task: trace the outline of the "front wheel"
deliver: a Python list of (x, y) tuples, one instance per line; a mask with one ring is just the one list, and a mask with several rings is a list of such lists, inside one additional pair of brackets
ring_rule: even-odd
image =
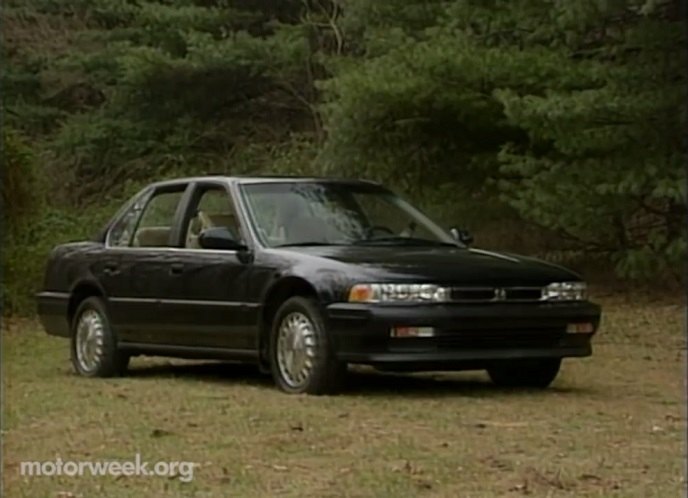
[(71, 361), (76, 372), (82, 376), (91, 377), (110, 377), (124, 374), (128, 366), (129, 356), (117, 349), (117, 341), (112, 329), (105, 304), (100, 298), (91, 297), (86, 299), (79, 305), (72, 324), (71, 349)]
[(270, 350), (271, 369), (273, 377), (278, 387), (288, 393), (326, 394), (335, 392), (341, 387), (346, 371), (346, 364), (336, 359), (327, 334), (319, 307), (313, 299), (301, 297), (292, 297), (283, 303), (276, 314), (272, 326)]
[(496, 365), (487, 369), (489, 376), (494, 384), (503, 387), (520, 387), (545, 388), (549, 386), (556, 377), (560, 369), (561, 359), (556, 358), (552, 359), (516, 360), (503, 364)]

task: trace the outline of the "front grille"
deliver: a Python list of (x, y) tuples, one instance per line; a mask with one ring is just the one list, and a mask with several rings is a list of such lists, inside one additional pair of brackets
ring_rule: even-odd
[(473, 301), (490, 301), (495, 299), (495, 288), (452, 288), (450, 296), (452, 301), (464, 302)]
[(539, 287), (452, 287), (450, 290), (450, 298), (452, 302), (476, 303), (499, 302), (536, 302), (542, 300), (543, 292), (543, 288)]
[(538, 301), (542, 299), (543, 293), (541, 288), (505, 288), (506, 296), (506, 300), (531, 301)]
[(511, 330), (501, 330), (487, 329), (485, 330), (467, 330), (446, 332), (435, 337), (435, 345), (440, 348), (457, 349), (491, 349), (516, 348), (521, 347), (528, 348), (532, 347), (539, 348), (553, 347), (557, 345), (565, 333), (560, 329)]

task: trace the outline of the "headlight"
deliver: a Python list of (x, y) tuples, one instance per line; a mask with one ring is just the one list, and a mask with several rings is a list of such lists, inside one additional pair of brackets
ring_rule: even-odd
[(350, 289), (349, 296), (349, 302), (444, 302), (449, 301), (450, 289), (432, 284), (398, 284), (359, 284), (355, 285)]
[(543, 290), (543, 300), (554, 301), (574, 301), (585, 300), (587, 297), (587, 285), (583, 282), (557, 282), (547, 285)]

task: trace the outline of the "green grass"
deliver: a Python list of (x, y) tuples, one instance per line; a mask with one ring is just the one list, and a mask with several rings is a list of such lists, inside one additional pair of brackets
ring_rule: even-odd
[[(508, 391), (492, 387), (483, 373), (404, 375), (381, 374), (363, 369), (352, 374), (346, 393), (332, 397), (289, 396), (276, 391), (269, 378), (246, 366), (147, 358), (134, 360), (130, 377), (110, 380), (78, 378), (70, 372), (67, 341), (46, 336), (34, 322), (13, 323), (4, 333), (4, 495), (9, 497), (176, 496), (184, 497), (281, 496), (350, 497), (387, 496), (487, 497), (496, 496), (607, 496), (680, 497), (685, 489), (685, 440), (686, 428), (684, 311), (680, 304), (606, 298), (604, 322), (592, 358), (565, 361), (562, 373), (551, 389), (544, 391)], [(163, 477), (21, 477), (18, 469), (20, 460), (131, 460), (138, 451), (148, 461), (186, 460), (199, 463), (191, 483)]]

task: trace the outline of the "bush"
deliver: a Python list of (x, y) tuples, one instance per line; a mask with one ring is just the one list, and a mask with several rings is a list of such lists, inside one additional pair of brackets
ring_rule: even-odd
[[(2, 219), (3, 229), (2, 252), (2, 314), (31, 314), (34, 310), (34, 294), (42, 287), (44, 267), (48, 254), (55, 245), (66, 242), (86, 239), (94, 235), (112, 214), (121, 201), (121, 197), (111, 198), (109, 202), (101, 200), (98, 205), (83, 209), (71, 208), (48, 202), (52, 188), (46, 176), (21, 136), (11, 129), (4, 128), (2, 138), (3, 176), (2, 181)], [(126, 195), (139, 186), (131, 185), (122, 192)]]

